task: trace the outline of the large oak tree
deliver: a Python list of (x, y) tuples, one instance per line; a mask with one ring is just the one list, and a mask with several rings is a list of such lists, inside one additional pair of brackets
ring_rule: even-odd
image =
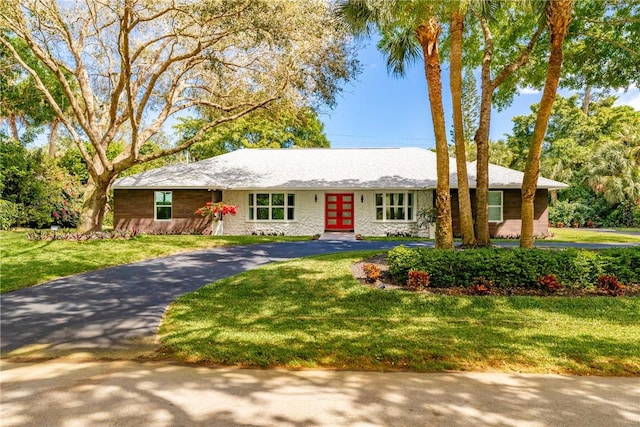
[[(22, 39), (36, 58), (49, 69), (63, 88), (65, 105), (61, 105), (27, 60), (5, 35), (0, 35), (0, 42), (32, 77), (79, 149), (88, 168), (89, 180), (78, 229), (82, 232), (101, 229), (110, 187), (119, 174), (135, 165), (182, 151), (196, 142), (210, 129), (241, 117), (282, 97), (296, 100), (313, 98), (317, 101), (331, 103), (341, 81), (350, 77), (355, 68), (351, 59), (347, 35), (336, 20), (329, 3), (323, 0), (296, 2), (283, 0), (87, 0), (70, 2), (61, 0), (9, 0), (0, 5), (0, 26), (10, 30), (11, 36)], [(146, 152), (140, 149), (176, 114), (197, 106), (205, 106), (217, 112), (215, 119), (205, 125), (189, 139), (167, 148)], [(124, 150), (112, 160), (106, 152), (114, 141), (125, 142)]]

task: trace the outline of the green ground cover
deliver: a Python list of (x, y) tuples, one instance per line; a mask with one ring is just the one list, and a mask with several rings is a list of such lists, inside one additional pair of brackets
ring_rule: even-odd
[(369, 254), (351, 253), (308, 258), (267, 266), (210, 284), (175, 301), (168, 310), (160, 330), (164, 351), (172, 357), (184, 361), (250, 367), (322, 368), (380, 370), (408, 369), (417, 371), (486, 370), (579, 374), (584, 375), (640, 375), (640, 298), (582, 297), (458, 297), (382, 289), (363, 285), (353, 278), (349, 266)]
[(92, 270), (188, 251), (231, 245), (238, 245), (278, 241), (307, 240), (309, 237), (235, 236), (168, 235), (159, 236), (153, 235), (139, 235), (130, 240), (103, 240), (78, 242), (70, 241), (32, 241), (25, 238), (26, 232), (4, 231), (0, 233), (0, 245), (1, 263), (0, 289), (2, 293), (42, 283), (57, 278)]

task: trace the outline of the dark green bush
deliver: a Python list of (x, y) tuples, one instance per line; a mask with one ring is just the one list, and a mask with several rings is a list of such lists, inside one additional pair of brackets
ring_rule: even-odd
[(574, 249), (536, 249), (502, 248), (451, 250), (435, 250), (424, 248), (411, 249), (401, 246), (389, 251), (389, 265), (391, 274), (402, 283), (406, 281), (410, 270), (429, 271), (431, 287), (471, 286), (480, 276), (491, 281), (497, 287), (523, 286), (530, 288), (538, 288), (540, 278), (553, 273), (562, 284), (574, 287), (594, 286), (600, 275), (614, 275), (625, 284), (640, 283), (640, 247), (621, 248), (598, 250)]

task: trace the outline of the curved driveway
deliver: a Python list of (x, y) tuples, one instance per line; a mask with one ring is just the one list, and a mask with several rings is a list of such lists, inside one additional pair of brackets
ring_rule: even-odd
[[(0, 354), (5, 357), (15, 350), (32, 345), (54, 351), (125, 348), (133, 341), (154, 338), (165, 309), (175, 298), (216, 280), (237, 274), (267, 263), (312, 255), (354, 250), (387, 249), (397, 246), (398, 242), (352, 241), (307, 241), (226, 247), (185, 253), (108, 268), (54, 280), (41, 285), (0, 295)], [(109, 254), (96, 254), (96, 256), (109, 256)], [(429, 246), (430, 242), (417, 245)]]
[[(49, 351), (64, 351), (86, 349), (113, 349), (130, 347), (132, 342), (153, 341), (166, 306), (177, 297), (216, 280), (248, 270), (267, 263), (312, 255), (357, 250), (388, 250), (402, 242), (374, 241), (307, 241), (227, 247), (180, 254), (85, 273), (48, 282), (42, 285), (0, 295), (0, 322), (1, 326), (0, 353), (4, 357), (23, 347), (45, 348)], [(408, 242), (408, 246), (432, 246), (432, 242)], [(566, 244), (545, 244), (549, 246), (569, 246)], [(109, 254), (96, 254), (96, 256), (109, 256)], [(607, 245), (588, 245), (594, 247)]]

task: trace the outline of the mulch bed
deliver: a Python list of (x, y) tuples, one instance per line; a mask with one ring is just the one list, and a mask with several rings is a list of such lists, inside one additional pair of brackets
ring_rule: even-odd
[[(365, 286), (376, 288), (382, 290), (402, 290), (409, 291), (402, 283), (398, 283), (390, 274), (386, 254), (379, 254), (356, 263), (351, 266), (351, 271), (355, 278)], [(522, 287), (517, 287), (501, 288), (493, 287), (489, 292), (482, 295), (503, 296), (557, 296), (570, 297), (593, 296), (610, 296), (594, 288), (590, 289), (584, 289), (564, 288), (555, 292), (551, 293), (542, 289), (534, 289)], [(457, 286), (459, 287), (439, 288), (430, 287), (424, 290), (410, 291), (425, 294), (461, 296), (478, 295), (473, 293), (469, 287)], [(362, 267), (366, 264), (375, 264), (380, 270), (380, 277), (375, 283), (371, 283), (366, 280), (366, 275)], [(640, 284), (625, 285), (625, 296), (630, 297), (640, 297)]]

